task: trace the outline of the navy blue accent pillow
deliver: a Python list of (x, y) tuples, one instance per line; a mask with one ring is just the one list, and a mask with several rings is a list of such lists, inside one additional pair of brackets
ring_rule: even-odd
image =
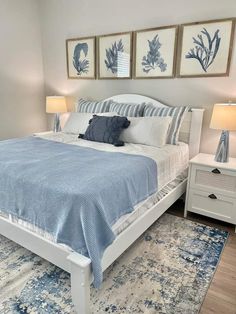
[(112, 144), (116, 146), (123, 146), (124, 142), (119, 140), (120, 135), (123, 129), (127, 128), (130, 124), (130, 122), (126, 117), (114, 116), (113, 117), (101, 116), (94, 115), (92, 119), (89, 121), (89, 125), (85, 133), (86, 134), (81, 134), (80, 133), (79, 138), (84, 138), (82, 139), (93, 141), (107, 143)]

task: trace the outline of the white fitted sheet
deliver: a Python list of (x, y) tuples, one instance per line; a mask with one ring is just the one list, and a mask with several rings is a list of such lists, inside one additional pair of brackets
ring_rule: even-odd
[[(145, 200), (136, 205), (132, 213), (122, 216), (113, 226), (113, 232), (117, 235), (121, 233), (124, 230), (147, 210), (154, 206), (157, 202), (186, 178), (189, 158), (189, 152), (188, 145), (184, 143), (179, 143), (179, 145), (166, 145), (161, 148), (138, 144), (133, 144), (127, 143), (122, 147), (118, 147), (108, 144), (94, 142), (78, 139), (78, 135), (67, 134), (60, 132), (58, 133), (50, 133), (39, 136), (45, 139), (76, 145), (93, 148), (106, 151), (143, 155), (151, 158), (156, 161), (158, 169), (158, 191)], [(11, 215), (7, 215), (0, 211), (0, 215), (10, 220), (10, 221), (20, 225), (38, 234), (51, 241), (55, 242), (53, 236), (37, 227), (20, 219), (16, 218)], [(67, 247), (69, 251), (71, 249)]]

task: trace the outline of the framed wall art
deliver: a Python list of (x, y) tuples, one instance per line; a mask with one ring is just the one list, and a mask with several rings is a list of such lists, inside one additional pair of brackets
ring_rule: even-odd
[(178, 26), (165, 26), (167, 27), (162, 27), (143, 30), (136, 31), (134, 34), (134, 78), (169, 78), (174, 76), (175, 72), (176, 53), (177, 43), (177, 38)]
[(68, 78), (73, 79), (96, 79), (96, 37), (88, 37), (84, 38), (70, 39), (66, 40), (67, 67)]
[(124, 79), (131, 78), (132, 72), (132, 32), (127, 32), (125, 33), (120, 33), (114, 34), (104, 35), (97, 37), (97, 49), (98, 71), (98, 79)]
[(178, 77), (193, 77), (216, 76), (225, 76), (229, 75), (229, 72), (231, 57), (233, 43), (234, 29), (235, 23), (233, 19), (225, 19), (221, 20), (217, 20), (193, 23), (181, 25), (181, 36), (178, 63)]

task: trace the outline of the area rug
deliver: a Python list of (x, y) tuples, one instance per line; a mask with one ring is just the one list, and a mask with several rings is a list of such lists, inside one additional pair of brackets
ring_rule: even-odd
[[(91, 289), (91, 313), (141, 313), (150, 314), (155, 313), (164, 314), (193, 314), (198, 313), (218, 263), (222, 250), (227, 239), (228, 233), (223, 231), (171, 215), (165, 214), (138, 239), (104, 274), (104, 282), (100, 290)], [(0, 241), (0, 314), (17, 314), (22, 313), (39, 314), (68, 314), (74, 313), (70, 292), (70, 279), (69, 274), (7, 239), (1, 236)]]

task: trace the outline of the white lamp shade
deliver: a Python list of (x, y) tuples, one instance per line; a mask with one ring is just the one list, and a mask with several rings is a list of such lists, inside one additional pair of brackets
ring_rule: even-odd
[(215, 104), (213, 110), (212, 116), (210, 124), (210, 128), (223, 130), (234, 131), (236, 130), (236, 104), (226, 103), (228, 104)]
[(66, 100), (64, 96), (47, 96), (46, 99), (46, 112), (49, 113), (60, 113), (67, 112)]

